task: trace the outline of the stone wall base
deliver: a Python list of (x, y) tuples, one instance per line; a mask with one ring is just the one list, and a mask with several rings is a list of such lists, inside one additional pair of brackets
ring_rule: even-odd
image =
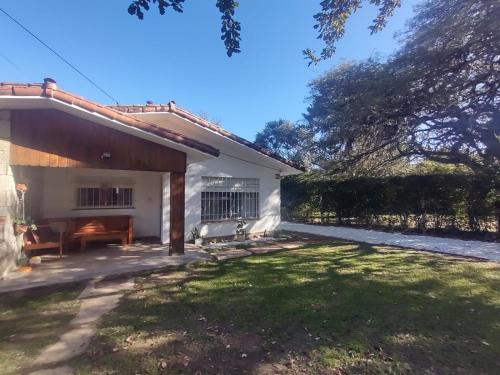
[(15, 234), (13, 227), (13, 223), (16, 217), (16, 211), (18, 203), (18, 198), (15, 186), (15, 181), (10, 164), (10, 111), (0, 111), (0, 278), (5, 276), (6, 273), (16, 268), (21, 252), (22, 244)]

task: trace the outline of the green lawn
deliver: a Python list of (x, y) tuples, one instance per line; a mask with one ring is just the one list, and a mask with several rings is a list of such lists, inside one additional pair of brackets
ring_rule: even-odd
[[(313, 244), (301, 249), (245, 258), (217, 264), (196, 264), (174, 272), (156, 273), (137, 278), (138, 288), (126, 295), (118, 308), (104, 317), (96, 337), (84, 356), (74, 359), (70, 364), (78, 374), (182, 374), (239, 373), (384, 374), (390, 373), (441, 374), (500, 374), (500, 265), (493, 263), (463, 260), (442, 256), (332, 240), (326, 244)], [(0, 346), (2, 360), (5, 346)]]
[(139, 291), (129, 294), (121, 307), (107, 316), (88, 355), (77, 360), (74, 364), (80, 373), (115, 371), (119, 373), (270, 373), (420, 373), (452, 374), (463, 373), (500, 373), (500, 266), (492, 263), (468, 261), (421, 253), (390, 250), (385, 248), (337, 241), (324, 245), (313, 245), (303, 249), (241, 259), (220, 264), (196, 265), (175, 274), (155, 275), (137, 280), (143, 286)]
[(57, 341), (58, 337), (68, 329), (66, 324), (78, 313), (79, 303), (76, 299), (85, 286), (80, 283), (62, 286), (39, 289), (25, 292), (15, 292), (0, 294), (0, 374), (20, 374), (30, 367), (32, 362), (43, 347)]

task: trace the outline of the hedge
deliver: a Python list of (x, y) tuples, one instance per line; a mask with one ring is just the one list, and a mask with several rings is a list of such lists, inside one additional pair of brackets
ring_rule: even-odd
[(339, 224), (380, 225), (392, 227), (408, 228), (412, 227), (424, 231), (430, 228), (451, 228), (476, 232), (484, 231), (497, 232), (500, 218), (500, 199), (497, 186), (492, 178), (462, 174), (434, 174), (430, 175), (415, 175), (400, 177), (372, 178), (355, 178), (344, 180), (332, 178), (322, 178), (318, 175), (291, 177), (282, 180), (282, 208), (285, 219), (305, 220), (312, 216), (318, 216), (323, 220), (333, 218)]

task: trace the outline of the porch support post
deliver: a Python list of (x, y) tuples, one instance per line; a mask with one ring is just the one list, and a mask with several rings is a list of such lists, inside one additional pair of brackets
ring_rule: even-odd
[(173, 172), (170, 175), (170, 245), (169, 254), (184, 254), (184, 233), (185, 211), (185, 173)]

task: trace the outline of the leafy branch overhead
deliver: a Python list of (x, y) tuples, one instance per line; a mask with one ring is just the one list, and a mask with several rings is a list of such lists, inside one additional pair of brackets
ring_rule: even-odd
[[(216, 6), (221, 14), (221, 38), (224, 42), (227, 54), (230, 58), (235, 53), (241, 52), (240, 47), (240, 42), (241, 38), (240, 34), (241, 28), (240, 22), (236, 21), (234, 17), (236, 8), (238, 7), (238, 2), (234, 0), (216, 0)], [(150, 10), (151, 4), (157, 4), (160, 15), (164, 15), (166, 10), (170, 8), (179, 13), (183, 13), (183, 4), (186, 0), (135, 0), (128, 6), (128, 14), (137, 16), (140, 20), (144, 20), (144, 12)]]
[[(344, 36), (346, 22), (350, 16), (362, 7), (363, 3), (368, 3), (379, 7), (378, 14), (369, 28), (372, 34), (384, 28), (388, 19), (401, 4), (401, 0), (324, 0), (320, 2), (321, 10), (313, 16), (316, 22), (314, 28), (319, 32), (318, 39), (323, 40), (324, 46), (319, 55), (311, 49), (306, 49), (302, 52), (310, 65), (332, 57), (335, 52), (335, 44)], [(235, 0), (216, 0), (216, 6), (221, 14), (221, 36), (228, 56), (241, 52), (240, 48), (241, 34), (241, 24), (234, 18), (236, 9), (240, 4)], [(152, 4), (157, 6), (160, 14), (163, 15), (167, 9), (171, 8), (178, 13), (182, 13), (184, 0), (135, 0), (129, 5), (128, 12), (132, 15), (136, 15), (140, 20), (144, 19), (144, 12), (149, 11)]]
[[(346, 23), (350, 16), (362, 7), (364, 0), (324, 0), (320, 2), (321, 10), (313, 16), (316, 22), (314, 27), (319, 33), (318, 38), (324, 42), (324, 47), (319, 56), (313, 50), (309, 49), (304, 50), (303, 53), (308, 60), (310, 65), (332, 57), (335, 52), (335, 44), (344, 36)], [(378, 32), (386, 26), (388, 18), (393, 15), (395, 9), (401, 5), (401, 0), (366, 0), (366, 2), (379, 7), (379, 11), (377, 17), (373, 20), (373, 24), (369, 28), (372, 34)]]

